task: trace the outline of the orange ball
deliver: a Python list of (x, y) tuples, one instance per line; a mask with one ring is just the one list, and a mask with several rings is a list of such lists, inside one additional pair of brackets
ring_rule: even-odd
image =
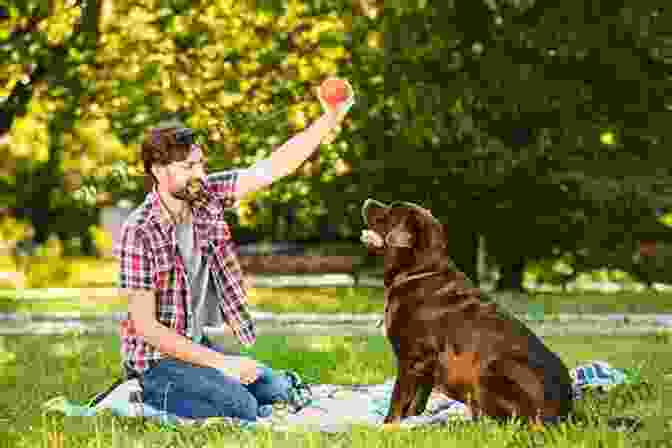
[(347, 100), (350, 95), (349, 87), (346, 81), (338, 78), (328, 78), (320, 85), (319, 94), (321, 99), (330, 106), (335, 106)]

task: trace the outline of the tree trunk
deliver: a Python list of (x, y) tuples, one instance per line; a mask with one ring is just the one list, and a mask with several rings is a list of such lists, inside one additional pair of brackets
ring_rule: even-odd
[(507, 290), (519, 292), (524, 292), (523, 281), (523, 276), (525, 265), (524, 259), (520, 259), (508, 263), (501, 267), (500, 272), (500, 277), (497, 283), (497, 290)]

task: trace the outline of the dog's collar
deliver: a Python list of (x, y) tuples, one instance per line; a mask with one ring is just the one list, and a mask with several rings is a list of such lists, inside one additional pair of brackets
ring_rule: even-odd
[[(385, 294), (385, 306), (384, 315), (386, 314), (389, 301), (389, 294), (392, 289), (410, 281), (413, 280), (430, 276), (442, 273), (438, 271), (432, 271), (406, 276), (402, 273), (396, 276), (391, 285), (386, 289)], [(381, 326), (384, 322), (384, 318), (378, 321), (376, 325), (377, 328)]]
[(438, 271), (429, 271), (431, 272), (426, 272), (412, 275), (408, 276), (403, 273), (397, 275), (388, 289), (388, 291), (395, 287), (397, 287), (409, 281), (430, 276), (442, 273)]

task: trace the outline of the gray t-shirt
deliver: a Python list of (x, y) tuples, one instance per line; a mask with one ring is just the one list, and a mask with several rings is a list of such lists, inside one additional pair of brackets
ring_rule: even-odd
[[(200, 344), (204, 326), (218, 327), (225, 324), (219, 309), (213, 281), (209, 281), (209, 267), (204, 264), (200, 251), (194, 248), (194, 232), (191, 220), (186, 223), (176, 225), (176, 235), (178, 247), (183, 258), (192, 295), (191, 300), (192, 319), (187, 331), (187, 336), (193, 341)], [(227, 374), (236, 377), (242, 361), (252, 359), (234, 352), (227, 352), (223, 354), (227, 362)]]
[(176, 232), (177, 244), (184, 261), (192, 295), (191, 302), (192, 319), (187, 330), (187, 337), (200, 342), (204, 326), (221, 326), (224, 322), (217, 306), (217, 300), (213, 285), (209, 280), (209, 268), (203, 263), (201, 251), (194, 245), (194, 231), (192, 221), (176, 225)]

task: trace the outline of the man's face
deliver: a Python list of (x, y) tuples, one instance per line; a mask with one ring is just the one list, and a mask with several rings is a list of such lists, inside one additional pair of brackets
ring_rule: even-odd
[(196, 188), (198, 181), (205, 177), (205, 160), (201, 149), (199, 145), (192, 145), (192, 149), (189, 155), (185, 160), (173, 162), (164, 166), (154, 167), (155, 174), (159, 182), (159, 190), (167, 192), (177, 199), (192, 202), (203, 195), (202, 188)]

